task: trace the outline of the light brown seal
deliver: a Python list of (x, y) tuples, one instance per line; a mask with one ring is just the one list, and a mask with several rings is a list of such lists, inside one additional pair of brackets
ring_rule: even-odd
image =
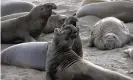
[(117, 48), (123, 47), (123, 46), (132, 41), (133, 41), (133, 37), (129, 32), (128, 28), (127, 27), (123, 22), (118, 19), (114, 17), (108, 17), (106, 18), (105, 18), (99, 21), (95, 24), (93, 29), (91, 33), (90, 39), (89, 46), (94, 46), (100, 49), (105, 50)]

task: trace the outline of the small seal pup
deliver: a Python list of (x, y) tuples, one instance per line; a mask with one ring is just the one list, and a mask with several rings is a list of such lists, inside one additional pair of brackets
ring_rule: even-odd
[(58, 7), (53, 3), (45, 3), (47, 4), (39, 5), (37, 6), (32, 9), (29, 14), (22, 16), (18, 18), (15, 18), (7, 20), (1, 22), (1, 42), (4, 43), (13, 43), (18, 40), (22, 40), (22, 42), (27, 42), (34, 41), (34, 38), (37, 38), (40, 34), (42, 30), (45, 26), (49, 17), (50, 17), (52, 13), (52, 9), (56, 9)]
[(132, 58), (133, 60), (133, 47), (129, 48), (125, 50), (124, 49), (124, 53), (128, 54), (130, 58)]
[(1, 4), (1, 16), (9, 15), (14, 13), (25, 12), (29, 12), (34, 6), (35, 8), (35, 4), (31, 3), (32, 2), (20, 1), (3, 1)]
[(52, 42), (49, 47), (47, 54), (46, 61), (46, 80), (133, 80), (133, 79), (129, 77), (116, 72), (111, 70), (105, 69), (90, 62), (78, 56), (72, 49), (73, 40), (76, 36), (78, 32), (78, 28), (77, 30), (76, 27), (72, 25), (67, 25), (69, 26), (73, 29), (64, 30), (60, 30), (62, 29), (56, 28), (54, 31), (54, 36)]
[(133, 37), (132, 34), (131, 36), (127, 27), (123, 22), (118, 19), (114, 17), (108, 17), (106, 18), (105, 18), (99, 21), (95, 24), (93, 29), (91, 33), (90, 39), (89, 46), (94, 46), (100, 49), (104, 50), (108, 50), (116, 48), (119, 48), (123, 46), (132, 41), (133, 41)]
[[(1, 63), (4, 64), (12, 65), (26, 68), (30, 68), (39, 70), (43, 70), (45, 71), (46, 56), (47, 52), (48, 49), (50, 44), (52, 43), (50, 42), (26, 42), (28, 43), (23, 43), (12, 46), (6, 49), (1, 52)], [(79, 33), (76, 38), (74, 40), (74, 44), (72, 45), (73, 49), (78, 56), (83, 57), (82, 45), (81, 40), (79, 36)], [(73, 17), (68, 18), (69, 20), (67, 21), (72, 21), (76, 20), (75, 21), (74, 23), (76, 23), (77, 19), (76, 21), (77, 18), (76, 18), (72, 16)], [(67, 29), (71, 28), (69, 27), (65, 27), (65, 25), (63, 25), (62, 29), (66, 28)], [(70, 20), (70, 18), (72, 19), (74, 20)], [(66, 21), (68, 20), (64, 20)], [(64, 22), (66, 23), (68, 22)]]
[(91, 15), (96, 16), (102, 18), (108, 17), (112, 16), (117, 18), (125, 22), (132, 22), (133, 20), (133, 2), (125, 1), (112, 1), (110, 2), (106, 2), (94, 3), (88, 4), (78, 9), (77, 13), (76, 11), (76, 16), (79, 18), (84, 16)]

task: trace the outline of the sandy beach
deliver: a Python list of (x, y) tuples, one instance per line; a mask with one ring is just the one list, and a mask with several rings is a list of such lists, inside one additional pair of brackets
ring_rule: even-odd
[[(133, 42), (121, 48), (119, 48), (111, 50), (100, 50), (94, 47), (91, 48), (87, 46), (88, 42), (88, 39), (90, 35), (90, 32), (96, 22), (100, 20), (100, 18), (93, 16), (85, 16), (87, 17), (80, 18), (77, 24), (80, 28), (80, 34), (82, 42), (84, 55), (84, 59), (86, 59), (91, 62), (97, 65), (111, 70), (116, 71), (123, 74), (127, 75), (133, 78), (133, 59), (130, 59), (127, 55), (123, 53), (123, 49), (124, 50), (132, 46), (133, 46)], [(32, 69), (26, 69), (18, 67), (5, 65), (2, 65), (1, 68), (1, 79), (4, 80), (44, 80), (45, 78), (45, 71), (40, 71)], [(26, 0), (24, 1), (29, 1), (34, 3), (37, 4), (49, 2), (52, 2), (59, 6), (57, 10), (54, 11), (60, 14), (67, 15), (73, 15), (79, 7), (82, 0), (47, 0), (30, 0)], [(52, 40), (53, 34), (53, 33), (49, 34), (41, 34), (39, 39), (37, 40), (40, 41), (48, 41)], [(133, 22), (125, 24), (128, 26), (128, 27), (131, 34), (133, 35)]]

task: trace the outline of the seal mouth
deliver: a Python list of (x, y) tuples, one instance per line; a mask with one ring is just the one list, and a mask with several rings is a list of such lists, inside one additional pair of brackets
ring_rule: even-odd
[(68, 25), (63, 28), (62, 29), (63, 33), (65, 31), (69, 37), (74, 38), (76, 38), (78, 34), (78, 30), (77, 27), (76, 27), (72, 25)]
[(115, 47), (115, 43), (112, 41), (107, 41), (104, 46), (109, 50), (116, 48)]

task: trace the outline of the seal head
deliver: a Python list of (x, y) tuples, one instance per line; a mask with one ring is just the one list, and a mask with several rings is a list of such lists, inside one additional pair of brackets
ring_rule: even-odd
[(118, 43), (121, 43), (118, 37), (116, 37), (118, 36), (113, 33), (107, 33), (103, 38), (104, 47), (109, 50), (112, 49), (117, 48), (115, 47), (119, 46)]

